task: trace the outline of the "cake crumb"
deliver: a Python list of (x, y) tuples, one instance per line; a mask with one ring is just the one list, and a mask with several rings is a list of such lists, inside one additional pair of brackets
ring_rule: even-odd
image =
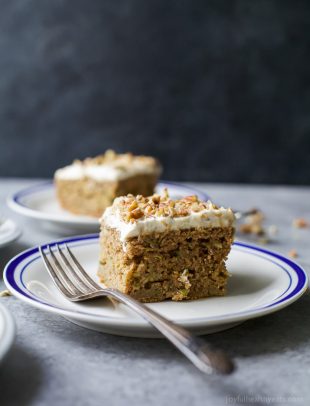
[(258, 239), (258, 243), (263, 244), (261, 245), (266, 245), (268, 244), (270, 240), (266, 237), (262, 237)]
[(272, 236), (276, 235), (278, 232), (278, 227), (275, 225), (270, 225), (268, 228), (268, 234)]
[(0, 292), (0, 297), (5, 297), (12, 296), (12, 293), (8, 290), (4, 290)]
[(254, 210), (256, 211), (250, 214), (245, 218), (245, 222), (239, 226), (239, 231), (244, 234), (253, 234), (259, 236), (264, 236), (265, 234), (265, 230), (263, 226), (264, 216), (262, 212), (258, 210)]
[(308, 221), (307, 221), (303, 218), (295, 218), (292, 223), (293, 227), (298, 228), (305, 228), (309, 227), (309, 225)]
[(292, 258), (296, 258), (298, 255), (296, 250), (294, 249), (292, 249), (288, 252), (288, 256)]

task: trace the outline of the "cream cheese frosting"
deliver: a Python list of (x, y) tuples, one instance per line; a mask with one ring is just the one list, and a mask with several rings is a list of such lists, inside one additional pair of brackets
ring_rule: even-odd
[(204, 203), (205, 208), (198, 211), (187, 209), (187, 215), (178, 216), (168, 215), (159, 215), (143, 216), (134, 221), (126, 221), (120, 207), (124, 198), (116, 198), (113, 205), (105, 210), (101, 220), (107, 227), (117, 229), (119, 233), (121, 242), (124, 242), (130, 238), (145, 234), (166, 232), (168, 230), (178, 230), (195, 228), (216, 227), (234, 227), (235, 219), (234, 213), (230, 208), (218, 207), (209, 201)]
[(55, 172), (55, 178), (61, 180), (78, 180), (87, 177), (99, 181), (117, 181), (141, 174), (154, 174), (159, 175), (161, 169), (157, 161), (153, 157), (139, 156), (134, 156), (131, 154), (117, 154), (112, 151), (107, 151), (107, 153), (101, 156), (94, 158), (89, 158), (83, 161), (76, 161), (66, 167), (59, 169)]

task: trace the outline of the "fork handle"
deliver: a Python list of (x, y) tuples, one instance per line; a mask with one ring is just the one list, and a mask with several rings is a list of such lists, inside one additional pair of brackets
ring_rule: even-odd
[(215, 371), (221, 374), (230, 374), (234, 369), (234, 365), (231, 359), (221, 350), (213, 348), (203, 340), (193, 335), (189, 331), (165, 318), (142, 303), (123, 293), (116, 289), (109, 288), (104, 290), (105, 294), (114, 298), (126, 305), (138, 314), (157, 329), (176, 347), (200, 370), (205, 373), (210, 373)]

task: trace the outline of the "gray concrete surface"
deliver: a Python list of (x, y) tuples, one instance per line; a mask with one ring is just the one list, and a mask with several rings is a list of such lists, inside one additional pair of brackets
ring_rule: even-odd
[[(305, 405), (310, 403), (310, 374), (310, 298), (307, 292), (299, 301), (278, 313), (247, 322), (230, 330), (205, 337), (210, 342), (227, 350), (235, 358), (239, 369), (230, 377), (203, 376), (165, 340), (126, 338), (97, 333), (76, 326), (62, 318), (33, 308), (12, 297), (0, 299), (13, 314), (17, 325), (17, 336), (15, 344), (4, 363), (0, 365), (0, 402), (1, 406), (14, 405), (23, 406), (76, 405), (127, 405), (176, 405), (180, 406), (241, 404), (256, 405), (267, 404), (280, 405)], [(309, 247), (310, 229), (296, 230), (291, 227), (292, 218), (303, 216), (310, 220), (310, 188), (250, 186), (205, 184), (199, 186), (219, 202), (236, 208), (245, 209), (255, 206), (265, 210), (268, 224), (277, 224), (280, 233), (269, 247), (285, 254), (292, 248), (296, 248), (299, 254), (298, 260), (308, 272), (310, 261)], [(0, 260), (1, 270), (12, 256), (24, 249), (56, 237), (33, 227), (21, 217), (11, 212), (4, 204), (7, 194), (36, 181), (2, 179), (0, 183), (0, 212), (16, 220), (23, 229), (24, 233), (21, 239), (9, 247), (0, 250)]]

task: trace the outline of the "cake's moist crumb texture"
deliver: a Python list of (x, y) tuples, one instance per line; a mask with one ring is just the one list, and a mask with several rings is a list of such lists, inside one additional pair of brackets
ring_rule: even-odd
[[(102, 219), (100, 242), (100, 262), (98, 274), (101, 282), (110, 287), (116, 288), (143, 302), (153, 302), (168, 299), (176, 300), (195, 299), (211, 296), (220, 296), (225, 295), (228, 275), (225, 265), (225, 261), (230, 250), (234, 234), (234, 224), (232, 220), (225, 227), (219, 223), (208, 223), (201, 220), (201, 226), (182, 228), (186, 224), (190, 226), (190, 222), (182, 223), (180, 228), (173, 226), (174, 219), (190, 217), (199, 212), (212, 216), (218, 208), (210, 202), (203, 202), (192, 196), (174, 202), (166, 193), (161, 197), (155, 195), (147, 198), (128, 196), (115, 203), (114, 210), (108, 215), (116, 217), (119, 221), (118, 226), (112, 227), (105, 215)], [(148, 221), (156, 223), (164, 218), (171, 219), (160, 232), (156, 231), (156, 227), (146, 228), (138, 228), (140, 234), (132, 233), (127, 233), (126, 238), (121, 238), (121, 225)], [(139, 216), (129, 214), (140, 209)], [(223, 208), (220, 212), (223, 217), (226, 213)]]
[(126, 195), (130, 193), (134, 194), (149, 195), (153, 193), (161, 170), (160, 166), (157, 160), (151, 157), (143, 156), (135, 156), (129, 153), (125, 154), (117, 154), (111, 150), (94, 158), (88, 158), (83, 161), (75, 160), (73, 164), (61, 169), (57, 170), (54, 177), (58, 201), (63, 208), (75, 214), (89, 215), (100, 218), (105, 208), (111, 205), (115, 197)]
[(157, 182), (157, 176), (140, 174), (128, 178), (116, 181), (97, 181), (86, 177), (76, 180), (55, 180), (57, 197), (60, 204), (63, 208), (75, 214), (92, 216), (99, 218), (102, 214), (106, 207), (111, 205), (115, 197), (127, 194), (129, 191), (136, 194), (141, 193), (147, 195), (153, 192)]

